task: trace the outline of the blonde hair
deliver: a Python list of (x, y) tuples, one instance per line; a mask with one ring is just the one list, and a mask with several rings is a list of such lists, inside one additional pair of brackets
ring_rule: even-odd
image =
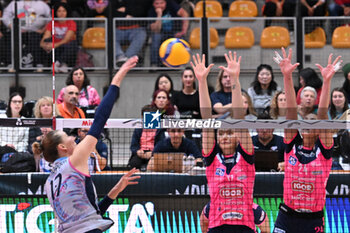
[(285, 92), (283, 91), (277, 91), (274, 95), (271, 101), (270, 110), (270, 115), (272, 118), (273, 119), (277, 119), (279, 115), (278, 98), (280, 94), (285, 94)]
[[(40, 107), (45, 103), (43, 102), (49, 102), (50, 105), (53, 106), (53, 99), (51, 97), (47, 96), (42, 96), (44, 97), (39, 98), (35, 105), (34, 110), (34, 116), (37, 118), (43, 118), (43, 117), (40, 111)], [(57, 105), (55, 105), (55, 108), (56, 116), (60, 115), (59, 111), (57, 107)]]
[(246, 92), (242, 92), (242, 96), (244, 96), (247, 100), (248, 104), (248, 108), (246, 114), (244, 115), (248, 115), (251, 114), (255, 116), (257, 115), (252, 103), (252, 101), (250, 97)]

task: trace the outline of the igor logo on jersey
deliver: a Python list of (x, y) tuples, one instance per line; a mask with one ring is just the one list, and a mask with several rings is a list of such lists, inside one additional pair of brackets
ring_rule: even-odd
[(314, 184), (312, 183), (308, 183), (296, 181), (292, 181), (292, 190), (295, 191), (303, 192), (308, 193), (312, 193), (314, 189)]
[(237, 219), (241, 219), (243, 218), (243, 214), (238, 212), (225, 212), (227, 213), (223, 213), (222, 216), (223, 220), (230, 220)]
[(221, 188), (219, 192), (220, 196), (220, 197), (225, 198), (242, 198), (244, 194), (243, 188), (239, 187), (229, 187), (225, 188)]
[(225, 170), (221, 168), (217, 168), (215, 174), (215, 175), (220, 176), (224, 176), (224, 174)]
[(289, 163), (294, 166), (296, 164), (297, 160), (295, 157), (291, 156), (289, 158)]

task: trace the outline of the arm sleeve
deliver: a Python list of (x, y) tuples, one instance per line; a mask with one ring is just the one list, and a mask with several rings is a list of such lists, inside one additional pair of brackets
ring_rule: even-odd
[(115, 85), (111, 85), (108, 90), (106, 94), (98, 108), (97, 108), (95, 116), (94, 121), (88, 133), (88, 135), (90, 135), (98, 139), (104, 127), (104, 126), (110, 115), (114, 104), (117, 99), (118, 99), (119, 95), (119, 89), (120, 88)]
[(107, 210), (109, 207), (114, 201), (114, 200), (110, 198), (106, 195), (98, 204), (100, 210), (100, 214), (103, 215), (104, 215)]

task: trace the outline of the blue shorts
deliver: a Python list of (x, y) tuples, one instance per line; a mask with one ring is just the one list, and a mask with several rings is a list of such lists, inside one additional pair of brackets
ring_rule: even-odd
[(273, 232), (274, 233), (324, 233), (324, 220), (322, 211), (314, 213), (299, 213), (293, 210), (287, 206), (283, 204), (281, 204)]
[(256, 232), (247, 226), (241, 225), (222, 225), (214, 228), (210, 228), (208, 231), (208, 233), (233, 233), (231, 232), (238, 233), (252, 233)]

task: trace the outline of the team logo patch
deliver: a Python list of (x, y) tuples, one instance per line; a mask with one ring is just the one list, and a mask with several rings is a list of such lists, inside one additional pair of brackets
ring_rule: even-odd
[(293, 166), (296, 164), (297, 160), (295, 157), (291, 156), (289, 158), (289, 163)]
[(237, 219), (241, 219), (243, 218), (243, 214), (238, 212), (227, 212), (223, 214), (222, 215), (223, 220), (230, 220)]
[(312, 183), (308, 183), (296, 181), (292, 181), (292, 190), (295, 191), (308, 193), (312, 193), (314, 189), (314, 184)]
[(247, 178), (247, 176), (245, 175), (243, 175), (236, 178), (239, 180), (243, 180)]
[(312, 171), (311, 173), (314, 175), (322, 175), (323, 173), (323, 171), (321, 170), (317, 171)]
[(217, 168), (215, 174), (216, 175), (220, 176), (224, 176), (224, 174), (225, 170), (221, 168)]
[(275, 227), (273, 233), (286, 233), (286, 231), (277, 227)]
[(244, 194), (244, 192), (242, 188), (240, 187), (230, 187), (226, 188), (221, 188), (219, 192), (220, 196), (220, 197), (225, 198), (231, 198), (229, 199), (236, 198), (242, 198)]

